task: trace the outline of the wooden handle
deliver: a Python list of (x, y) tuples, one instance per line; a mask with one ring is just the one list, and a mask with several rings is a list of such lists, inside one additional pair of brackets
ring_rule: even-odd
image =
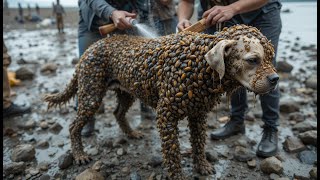
[(206, 25), (206, 18), (204, 18), (200, 20), (194, 24), (187, 28), (182, 31), (185, 31), (197, 32), (201, 32), (203, 31), (207, 28)]
[(112, 24), (114, 23), (102, 26), (99, 27), (99, 31), (101, 36), (103, 36), (110, 33), (111, 32), (115, 30), (116, 30), (116, 28), (114, 24)]

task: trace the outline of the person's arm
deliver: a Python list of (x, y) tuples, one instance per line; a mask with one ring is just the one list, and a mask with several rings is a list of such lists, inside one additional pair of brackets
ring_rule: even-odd
[(127, 17), (131, 18), (135, 18), (136, 16), (136, 14), (125, 11), (118, 10), (113, 7), (108, 3), (104, 0), (84, 0), (84, 1), (88, 6), (88, 7), (92, 9), (98, 17), (103, 18), (107, 20), (112, 20), (115, 25), (118, 29), (124, 29), (131, 28), (132, 26), (126, 18)]
[(203, 17), (207, 17), (206, 22), (207, 26), (211, 26), (217, 23), (220, 23), (226, 21), (230, 19), (234, 16), (238, 14), (249, 12), (260, 8), (265, 5), (268, 1), (268, 0), (240, 0), (226, 6), (215, 6), (205, 12), (204, 11)]
[(191, 26), (191, 22), (189, 21), (192, 16), (194, 8), (194, 0), (180, 0), (178, 6), (178, 22), (177, 27), (180, 31), (190, 26)]

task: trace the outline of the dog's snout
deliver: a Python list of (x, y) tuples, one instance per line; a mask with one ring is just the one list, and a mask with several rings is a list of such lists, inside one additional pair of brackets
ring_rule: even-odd
[(276, 85), (279, 79), (279, 78), (278, 74), (274, 73), (272, 74), (267, 76), (268, 79), (271, 84), (272, 85)]

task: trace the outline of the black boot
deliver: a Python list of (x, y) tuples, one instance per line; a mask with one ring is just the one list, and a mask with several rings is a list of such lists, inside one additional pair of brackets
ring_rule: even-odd
[(3, 118), (18, 116), (22, 115), (26, 113), (30, 113), (31, 112), (31, 108), (30, 107), (26, 107), (15, 105), (17, 104), (12, 103), (8, 108), (3, 109)]
[(215, 140), (224, 139), (229, 137), (233, 135), (240, 134), (238, 133), (245, 134), (245, 126), (243, 120), (242, 122), (236, 121), (231, 119), (231, 120), (224, 125), (225, 126), (214, 131), (210, 134), (211, 139)]
[(87, 123), (83, 128), (81, 132), (81, 135), (87, 137), (91, 136), (93, 133), (94, 132), (95, 118), (93, 117), (92, 119), (87, 122)]
[(262, 138), (259, 144), (256, 152), (257, 156), (264, 157), (269, 157), (273, 156), (277, 153), (278, 147), (278, 140), (277, 129), (265, 125), (264, 127), (263, 134)]

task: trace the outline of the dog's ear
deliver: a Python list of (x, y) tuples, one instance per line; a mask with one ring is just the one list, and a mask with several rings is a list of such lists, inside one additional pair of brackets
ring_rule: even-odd
[(221, 40), (209, 51), (205, 54), (205, 58), (211, 68), (218, 72), (220, 80), (221, 79), (222, 79), (225, 73), (225, 65), (224, 60), (225, 56), (229, 54), (231, 50), (230, 46), (234, 44), (237, 41), (233, 40)]

